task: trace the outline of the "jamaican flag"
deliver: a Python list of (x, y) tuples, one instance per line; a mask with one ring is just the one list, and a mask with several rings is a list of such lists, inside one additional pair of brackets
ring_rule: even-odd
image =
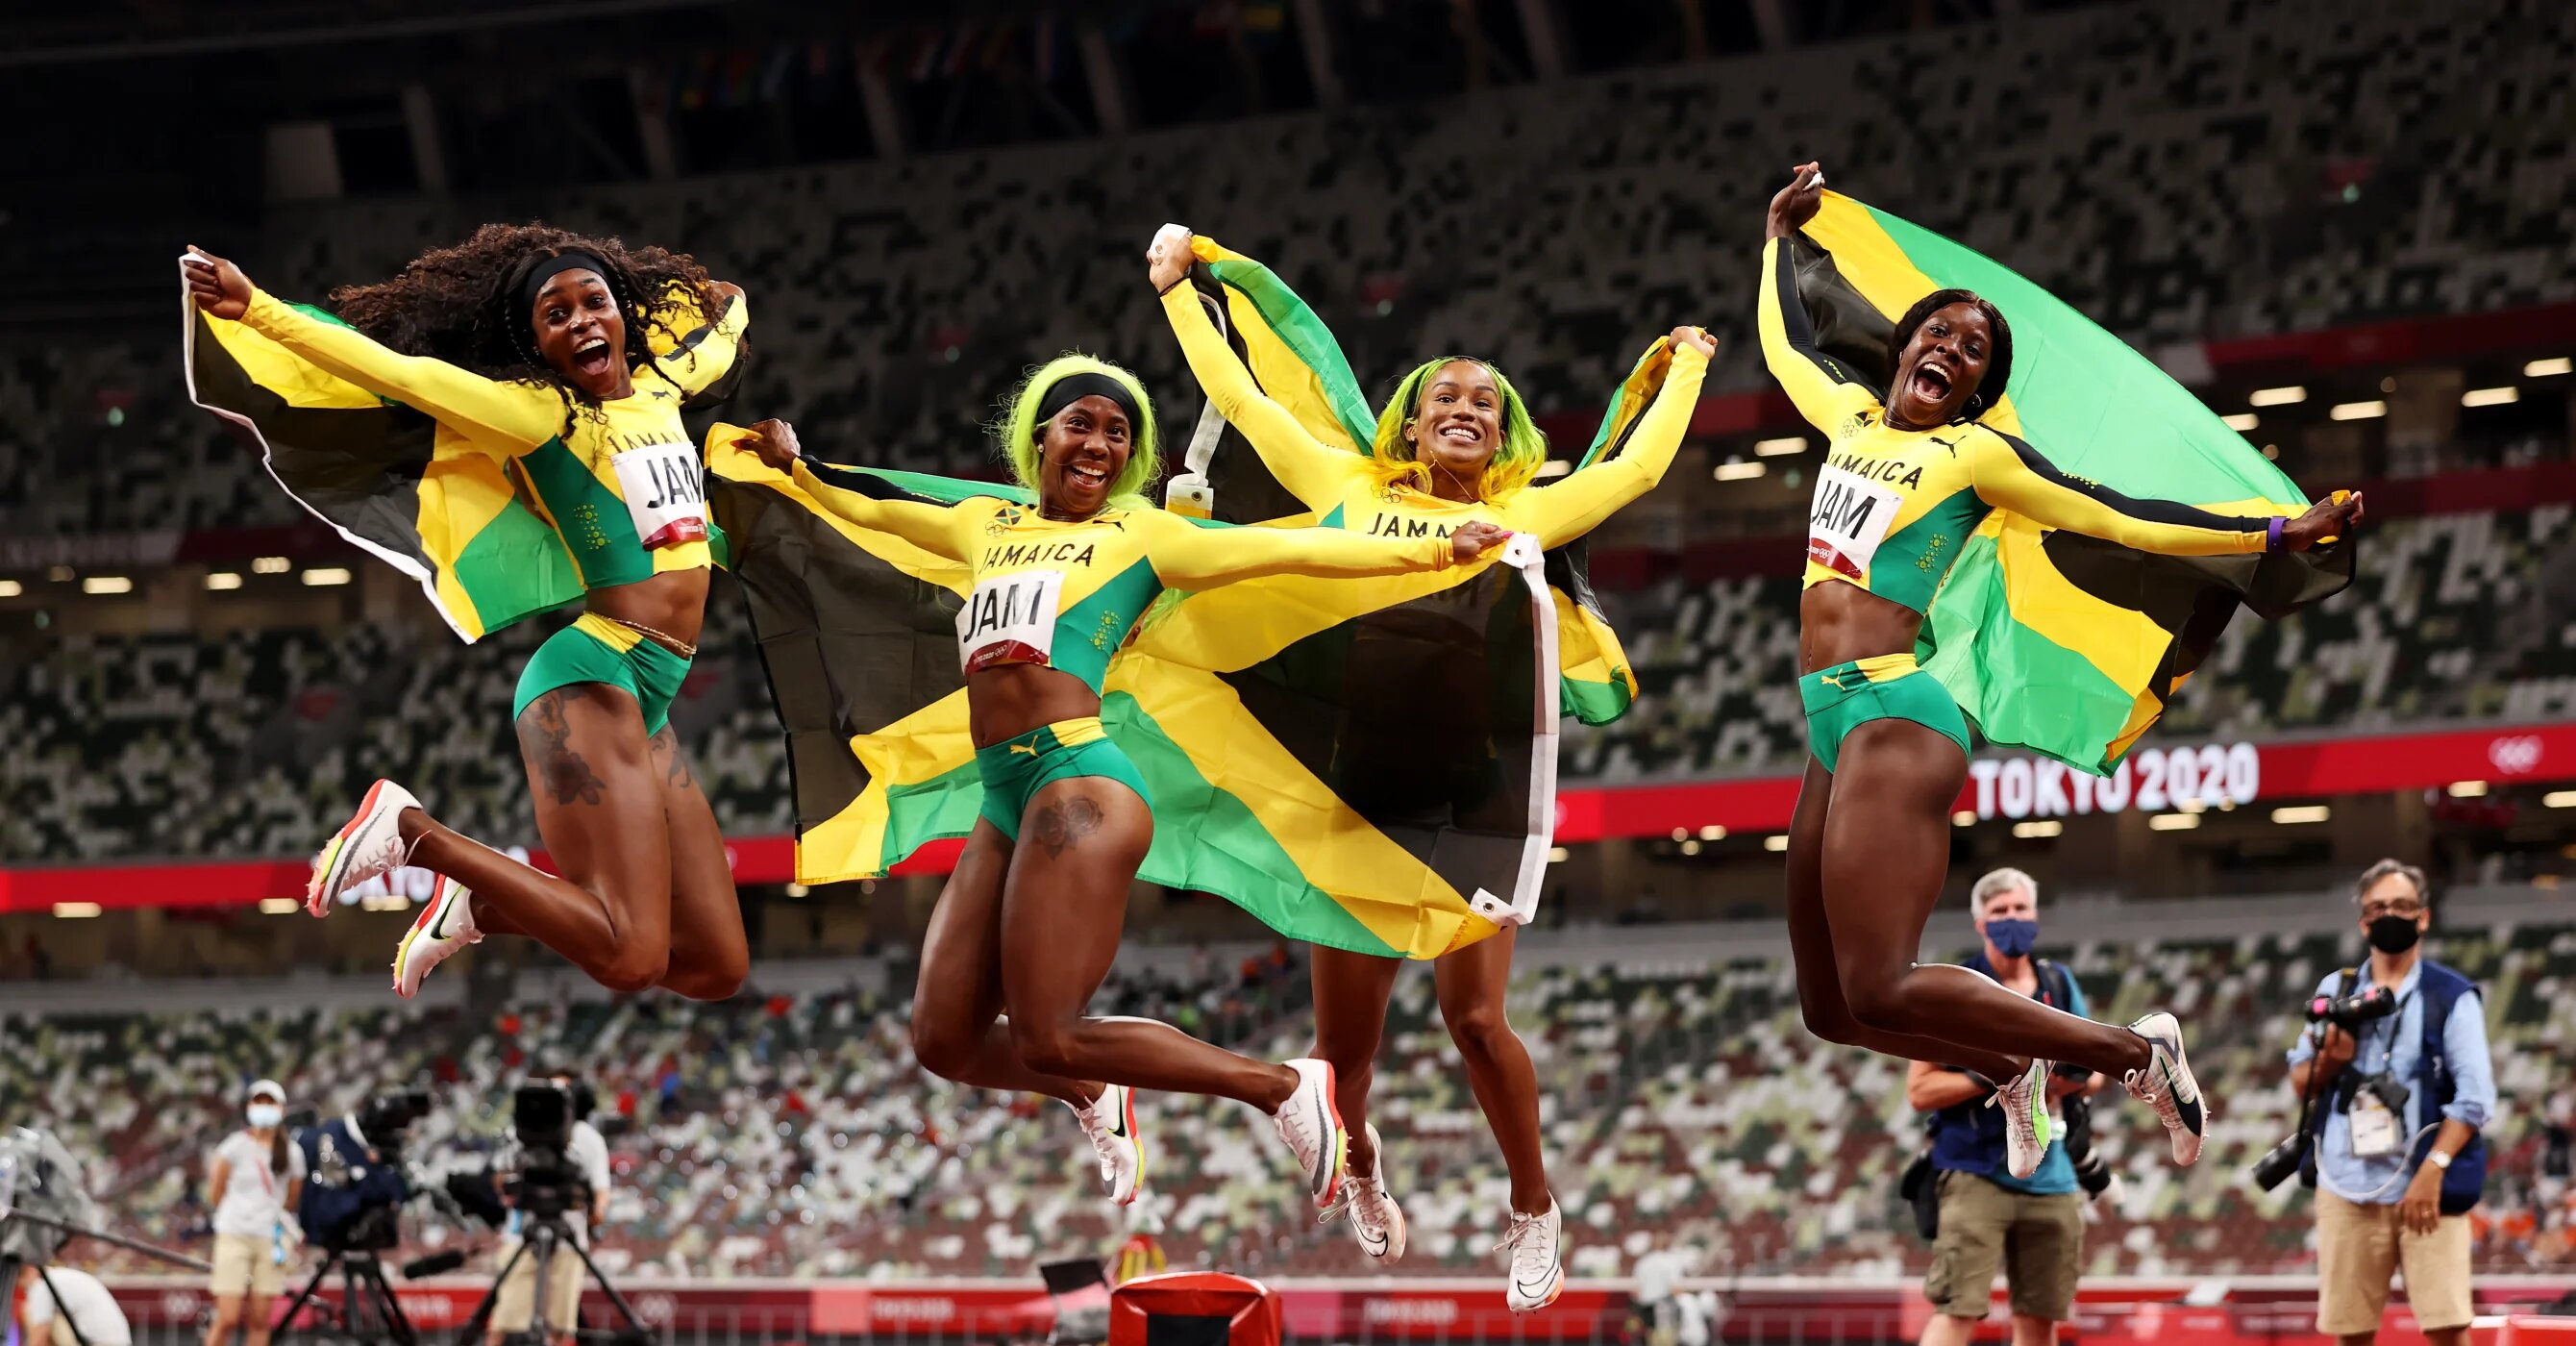
[[(1209, 590), (1169, 606), (1111, 666), (1102, 701), (1102, 724), (1147, 780), (1157, 832), (1139, 875), (1150, 883), (1223, 895), (1289, 937), (1382, 955), (1430, 957), (1493, 933), (1496, 919), (1525, 919), (1552, 825), (1553, 706), (1543, 728), (1533, 710), (1549, 621), (1533, 548), (1524, 566), (1360, 580), (1276, 576)], [(827, 513), (792, 479), (766, 468), (721, 426), (709, 437), (710, 501), (725, 529), (790, 750), (801, 882), (817, 883), (880, 875), (929, 841), (968, 834), (981, 804), (953, 618), (968, 581), (966, 568)], [(1422, 684), (1421, 652), (1515, 657), (1519, 673), (1472, 755), (1439, 738), (1472, 717), (1448, 710), (1455, 697)], [(1337, 725), (1312, 708), (1313, 695), (1350, 695), (1354, 676), (1368, 699), (1406, 701), (1423, 719), (1403, 744), (1336, 756)], [(809, 463), (828, 485), (887, 497), (950, 505), (981, 495), (1028, 501), (1019, 487)], [(1364, 617), (1456, 590), (1455, 615), (1413, 614), (1395, 641), (1364, 641), (1345, 629)], [(1441, 798), (1385, 801), (1354, 788), (1392, 767), (1437, 769)], [(1533, 834), (1530, 781), (1542, 770), (1550, 807)]]
[[(1288, 410), (1315, 439), (1366, 455), (1375, 433), (1376, 415), (1333, 334), (1293, 289), (1261, 263), (1196, 236), (1191, 281), (1230, 345), (1267, 396)], [(1585, 539), (1545, 553), (1545, 574), (1557, 612), (1560, 708), (1588, 724), (1607, 724), (1627, 712), (1638, 686), (1621, 644), (1603, 616), (1588, 581)], [(1203, 481), (1213, 498), (1212, 518), (1239, 523), (1309, 524), (1317, 521), (1210, 404), (1202, 413), (1171, 507), (1188, 511), (1188, 487)], [(1576, 471), (1615, 455), (1659, 391), (1669, 355), (1659, 340), (1614, 394), (1595, 438), (1575, 463)]]
[[(2098, 774), (2114, 767), (2201, 663), (2241, 605), (2270, 620), (2335, 594), (2351, 581), (2356, 549), (2351, 541), (2304, 554), (2191, 557), (2154, 556), (1996, 511), (1976, 530), (1938, 593), (1922, 630), (1918, 656), (1993, 742), (2023, 746)], [(1892, 376), (1888, 346), (1894, 319), (1933, 289), (1968, 288), (1993, 302), (2011, 324), (2014, 352), (2010, 386), (1984, 422), (2026, 440), (2060, 469), (2134, 497), (2180, 502), (2227, 515), (2297, 514), (2307, 498), (2285, 474), (2154, 364), (2038, 286), (1973, 250), (1830, 190), (1797, 242), (1798, 297), (1815, 324), (1820, 345), (1883, 392)]]
[[(317, 366), (246, 325), (201, 313), (182, 293), (184, 358), (191, 399), (247, 432), (261, 447), (265, 469), (284, 491), (356, 546), (415, 579), (450, 626), (468, 643), (528, 616), (578, 599), (585, 590), (573, 561), (556, 532), (514, 487), (509, 458), (404, 403), (386, 399)], [(647, 337), (658, 356), (679, 348), (706, 325), (693, 298), (676, 289), (666, 301), (676, 313), (669, 327), (654, 325)], [(747, 362), (736, 360), (730, 373), (687, 403), (696, 407), (723, 400)], [(295, 306), (313, 317), (345, 327), (337, 316), (311, 305)]]

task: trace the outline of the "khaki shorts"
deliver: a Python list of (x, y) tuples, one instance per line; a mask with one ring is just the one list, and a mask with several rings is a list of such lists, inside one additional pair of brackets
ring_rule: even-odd
[(2334, 1336), (2375, 1332), (2380, 1328), (2393, 1273), (2402, 1268), (2406, 1295), (2423, 1331), (2467, 1327), (2472, 1317), (2469, 1220), (2465, 1214), (2442, 1216), (2432, 1234), (2404, 1233), (2397, 1205), (2360, 1205), (2321, 1189), (2315, 1192), (2320, 1285), (2317, 1331)]
[(2012, 1313), (2061, 1323), (2069, 1318), (2083, 1253), (2082, 1195), (2075, 1193), (2033, 1196), (2016, 1192), (1973, 1174), (1944, 1170), (1937, 1174), (1941, 1221), (1923, 1291), (1936, 1311), (1949, 1317), (1984, 1319), (1990, 1310), (1993, 1279), (2000, 1265), (2006, 1274)]
[(220, 1297), (250, 1294), (264, 1300), (276, 1297), (283, 1288), (283, 1269), (274, 1260), (271, 1240), (259, 1236), (219, 1234), (215, 1238), (208, 1292)]
[[(489, 1326), (496, 1334), (528, 1331), (533, 1321), (537, 1255), (533, 1249), (518, 1260), (500, 1284)], [(570, 1246), (557, 1243), (548, 1268), (547, 1318), (552, 1331), (569, 1334), (575, 1324), (584, 1274), (581, 1259)], [(521, 1244), (514, 1238), (503, 1242), (498, 1253), (505, 1263)]]

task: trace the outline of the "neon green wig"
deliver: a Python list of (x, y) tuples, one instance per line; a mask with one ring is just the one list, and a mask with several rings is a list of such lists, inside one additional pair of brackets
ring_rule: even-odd
[(1459, 356), (1442, 356), (1417, 366), (1402, 380), (1380, 414), (1370, 452), (1370, 466), (1382, 485), (1405, 485), (1429, 493), (1432, 487), (1431, 470), (1414, 458), (1414, 445), (1403, 437), (1404, 423), (1418, 416), (1420, 403), (1433, 374), (1448, 363), (1463, 362), (1480, 365), (1494, 380), (1502, 400), (1502, 442), (1487, 465), (1479, 486), (1479, 496), (1488, 502), (1503, 499), (1534, 481), (1547, 458), (1548, 442), (1531, 417), (1522, 398), (1501, 371), (1485, 361)]
[(1051, 386), (1067, 377), (1086, 373), (1102, 374), (1123, 386), (1133, 399), (1140, 423), (1131, 427), (1131, 454), (1123, 470), (1111, 484), (1107, 497), (1122, 508), (1152, 508), (1146, 492), (1162, 474), (1161, 450), (1155, 408), (1142, 383), (1128, 370), (1083, 354), (1068, 351), (1034, 370), (1005, 402), (994, 429), (1014, 480), (1034, 493), (1038, 488), (1040, 460), (1038, 410)]

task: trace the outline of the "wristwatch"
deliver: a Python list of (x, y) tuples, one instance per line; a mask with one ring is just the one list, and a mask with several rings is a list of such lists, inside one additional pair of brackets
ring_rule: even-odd
[(2447, 1170), (2452, 1165), (2453, 1155), (2434, 1149), (2428, 1152), (2427, 1160), (2439, 1169)]

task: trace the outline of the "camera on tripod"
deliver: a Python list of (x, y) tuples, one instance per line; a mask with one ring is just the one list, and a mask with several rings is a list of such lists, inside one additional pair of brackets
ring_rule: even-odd
[[(2361, 1026), (2396, 1013), (2400, 1003), (2396, 995), (2387, 988), (2373, 985), (2343, 996), (2316, 995), (2304, 1008), (2310, 1025), (2327, 1025), (2357, 1037)], [(2269, 1192), (2306, 1168), (2314, 1142), (2313, 1128), (2309, 1124), (2316, 1095), (2316, 1077), (2313, 1073), (2302, 1103), (2299, 1130), (2275, 1146), (2251, 1167), (2251, 1176), (2258, 1189)], [(2391, 1110), (2402, 1115), (2408, 1096), (2404, 1084), (2382, 1077), (2358, 1083), (2353, 1087), (2372, 1089)]]
[(531, 1216), (561, 1216), (580, 1207), (591, 1196), (588, 1180), (570, 1157), (573, 1124), (588, 1110), (587, 1086), (532, 1082), (513, 1091), (512, 1136), (519, 1149), (517, 1165), (503, 1187), (519, 1210)]

